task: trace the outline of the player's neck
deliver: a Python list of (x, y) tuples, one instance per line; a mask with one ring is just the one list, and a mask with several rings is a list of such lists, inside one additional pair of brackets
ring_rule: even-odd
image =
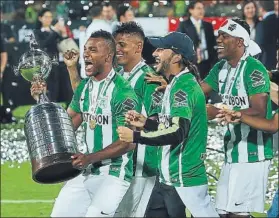
[(233, 68), (237, 68), (236, 67), (238, 64), (240, 60), (244, 54), (244, 52), (239, 52), (234, 56), (236, 57), (234, 57), (229, 60), (228, 61), (229, 65)]
[(133, 69), (142, 59), (142, 58), (140, 55), (139, 57), (135, 57), (133, 60), (129, 61), (129, 63), (127, 65), (123, 66), (124, 72), (128, 72), (130, 73)]
[(105, 67), (102, 73), (99, 74), (94, 77), (96, 81), (100, 81), (106, 78), (111, 71), (112, 70), (112, 66), (108, 66), (110, 67)]

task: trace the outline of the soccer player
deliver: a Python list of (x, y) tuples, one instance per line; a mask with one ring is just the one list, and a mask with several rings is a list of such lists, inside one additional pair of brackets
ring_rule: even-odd
[[(225, 217), (232, 216), (249, 217), (250, 212), (264, 213), (264, 205), (270, 162), (273, 157), (272, 142), (272, 136), (249, 126), (244, 123), (234, 125), (228, 124), (228, 128), (224, 138), (225, 160), (217, 186), (216, 206), (220, 214)], [(217, 91), (221, 95), (223, 104), (227, 105), (228, 108), (239, 111), (243, 114), (255, 117), (271, 119), (270, 83), (268, 73), (262, 63), (250, 56), (247, 52), (250, 44), (250, 40), (249, 36), (250, 32), (249, 25), (244, 21), (237, 18), (226, 20), (221, 26), (218, 32), (217, 44), (218, 46), (218, 56), (221, 60), (212, 69), (201, 85), (203, 90), (206, 94), (213, 90)], [(219, 109), (212, 106), (208, 106), (207, 111), (210, 119), (214, 119), (219, 112)]]
[[(164, 94), (161, 111), (159, 117), (160, 123), (150, 119), (134, 111), (130, 111), (126, 116), (128, 122), (132, 125), (144, 129), (140, 131), (134, 131), (126, 127), (119, 127), (118, 131), (120, 139), (127, 142), (141, 143), (159, 147), (159, 162), (160, 184), (157, 188), (157, 190), (153, 190), (152, 195), (161, 195), (160, 199), (162, 203), (167, 200), (169, 196), (165, 192), (169, 186), (173, 186), (176, 190), (185, 205), (194, 217), (219, 217), (211, 203), (208, 189), (206, 172), (204, 163), (207, 139), (207, 122), (205, 101), (205, 97), (199, 84), (196, 78), (196, 69), (191, 62), (195, 56), (193, 43), (189, 37), (183, 33), (173, 32), (164, 37), (156, 38), (150, 38), (150, 42), (157, 48), (154, 54), (156, 61), (156, 71), (163, 73), (170, 82)], [(146, 217), (157, 217), (152, 211), (147, 211)]]
[[(274, 133), (278, 132), (279, 127), (279, 123), (278, 108), (277, 109), (275, 113), (272, 118), (273, 119), (267, 119), (259, 117), (255, 117), (244, 114), (239, 111), (229, 110), (221, 110), (217, 117), (223, 117), (223, 118), (226, 122), (233, 123), (237, 123), (241, 122), (246, 124), (256, 129), (275, 134)], [(277, 189), (271, 206), (267, 213), (268, 218), (269, 217), (278, 217), (279, 215), (278, 204), (278, 189)], [(278, 85), (275, 85), (277, 84), (271, 82), (271, 87), (270, 91), (271, 99), (278, 107), (278, 100), (279, 102), (278, 94), (279, 96), (278, 89)], [(274, 143), (275, 147), (279, 145)], [(277, 56), (277, 60), (279, 60), (279, 56)], [(278, 65), (279, 67), (279, 62)]]
[[(134, 109), (138, 111), (140, 109), (136, 94), (129, 84), (119, 75), (114, 72), (113, 65), (113, 61), (116, 51), (115, 41), (110, 33), (102, 30), (93, 33), (85, 44), (84, 51), (85, 68), (86, 74), (89, 78), (81, 81), (75, 92), (73, 99), (67, 111), (72, 119), (75, 130), (83, 123), (86, 134), (86, 143), (88, 151), (86, 154), (77, 154), (73, 155), (73, 166), (82, 169), (86, 168), (82, 174), (69, 181), (63, 186), (55, 203), (51, 216), (56, 217), (112, 217), (129, 187), (133, 176), (133, 151), (128, 151), (131, 149), (129, 143), (120, 141), (116, 130), (118, 126), (125, 126), (125, 113), (129, 110)], [(34, 97), (43, 90), (39, 84), (34, 84), (31, 90)]]
[[(160, 110), (163, 93), (161, 92), (155, 91), (157, 85), (148, 83), (145, 80), (146, 75), (154, 73), (153, 69), (146, 64), (142, 58), (142, 52), (145, 36), (142, 27), (135, 22), (131, 21), (131, 22), (122, 23), (118, 25), (113, 35), (116, 41), (116, 56), (118, 65), (122, 66), (122, 70), (119, 72), (131, 85), (135, 92), (142, 107), (141, 111), (143, 114), (151, 119), (157, 119), (157, 116)], [(143, 145), (137, 145), (134, 157), (135, 157), (134, 161), (135, 167), (134, 178), (129, 189), (119, 207), (115, 216), (130, 217), (143, 217), (150, 196), (155, 183), (157, 168), (157, 148)], [(145, 197), (142, 197), (145, 191)]]

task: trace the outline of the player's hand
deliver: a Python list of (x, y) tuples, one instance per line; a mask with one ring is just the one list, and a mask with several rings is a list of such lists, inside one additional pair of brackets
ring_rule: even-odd
[(70, 50), (68, 50), (63, 54), (64, 60), (64, 62), (68, 68), (69, 67), (76, 66), (79, 58), (79, 52), (74, 49)]
[(133, 110), (128, 111), (125, 115), (125, 122), (129, 125), (130, 125), (134, 127), (141, 128), (143, 128), (147, 119), (146, 117), (139, 113)]
[(80, 153), (76, 153), (78, 154), (75, 154), (71, 156), (72, 160), (72, 163), (73, 167), (82, 170), (80, 169), (85, 169), (90, 163), (90, 161), (87, 155)]
[(119, 139), (122, 141), (131, 143), (132, 141), (133, 143), (133, 130), (130, 129), (126, 127), (121, 126), (117, 128), (117, 131), (119, 135)]
[(227, 109), (222, 109), (224, 110), (220, 110), (218, 115), (216, 117), (220, 118), (221, 116), (223, 121), (224, 120), (227, 123), (231, 123), (236, 124), (240, 122), (241, 121), (241, 117), (242, 115), (240, 111), (236, 111)]
[(39, 95), (43, 93), (45, 94), (47, 89), (46, 83), (43, 81), (35, 81), (31, 83), (32, 85), (30, 89), (31, 93), (31, 95), (37, 102), (39, 98)]
[(161, 85), (155, 89), (157, 90), (155, 91), (164, 91), (166, 89), (167, 85), (168, 85), (166, 80), (161, 76), (158, 76), (151, 73), (147, 73), (145, 77), (145, 80), (149, 83), (158, 83)]
[[(221, 109), (219, 109), (213, 105), (212, 104), (208, 104), (206, 105), (208, 120), (211, 120), (216, 118), (217, 114), (219, 114), (219, 110)], [(224, 116), (219, 117), (222, 119), (223, 117)]]

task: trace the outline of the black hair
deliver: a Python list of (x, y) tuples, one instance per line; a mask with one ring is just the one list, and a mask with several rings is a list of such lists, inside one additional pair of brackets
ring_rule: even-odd
[(89, 13), (91, 17), (96, 17), (101, 16), (103, 8), (103, 7), (99, 5), (97, 5), (93, 6), (90, 10)]
[(234, 18), (231, 20), (237, 23), (243, 27), (248, 33), (250, 35), (251, 34), (250, 30), (250, 26), (249, 25), (246, 21), (239, 18)]
[(38, 12), (37, 17), (36, 24), (35, 25), (35, 29), (41, 29), (42, 28), (42, 24), (40, 20), (39, 21), (39, 17), (41, 17), (47, 12), (51, 12), (51, 10), (47, 8), (44, 8)]
[(113, 37), (110, 33), (106, 31), (101, 29), (101, 30), (96, 31), (91, 34), (90, 38), (101, 38), (105, 40), (109, 47), (110, 51), (111, 53), (112, 51), (112, 58), (113, 56), (112, 60), (114, 64), (115, 63), (116, 55), (116, 45), (115, 41)]
[(199, 3), (203, 4), (203, 1), (199, 0), (193, 1), (194, 0), (190, 1), (190, 2), (187, 8), (187, 14), (186, 12), (187, 16), (191, 16), (190, 9), (194, 9), (197, 3)]
[(125, 14), (128, 10), (132, 10), (131, 6), (130, 6), (126, 4), (122, 4), (118, 6), (117, 11), (117, 20), (120, 21), (120, 17), (123, 16), (125, 16)]
[(195, 77), (198, 83), (202, 82), (201, 81), (200, 74), (196, 65), (192, 62), (183, 57), (182, 58), (180, 64), (181, 66), (182, 64), (183, 68), (188, 68), (189, 72)]
[(253, 20), (256, 26), (259, 21), (258, 14), (258, 7), (255, 1), (253, 0), (244, 0), (242, 3), (242, 18), (244, 21), (246, 17), (245, 17), (244, 13), (244, 9), (247, 4), (253, 3), (254, 6), (256, 10), (255, 13), (255, 17), (254, 15)]
[(108, 7), (113, 5), (108, 1), (104, 1), (102, 4), (103, 7)]
[(264, 1), (259, 1), (260, 8), (261, 6), (266, 12), (273, 11), (274, 9), (274, 1), (272, 0), (268, 0)]
[(119, 34), (131, 34), (139, 36), (144, 42), (145, 36), (144, 32), (141, 26), (137, 23), (133, 21), (129, 21), (131, 22), (121, 23), (119, 24), (113, 34), (114, 38), (115, 37)]

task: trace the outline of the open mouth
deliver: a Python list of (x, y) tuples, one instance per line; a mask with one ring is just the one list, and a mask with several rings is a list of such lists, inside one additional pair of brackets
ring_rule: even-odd
[(121, 53), (117, 53), (116, 56), (118, 58), (122, 58), (124, 55)]
[(157, 68), (157, 67), (161, 62), (159, 58), (155, 58), (155, 62), (154, 67)]
[(86, 72), (92, 71), (94, 66), (92, 62), (88, 60), (85, 60), (85, 68)]
[(224, 50), (224, 47), (222, 46), (217, 46), (217, 52), (222, 52), (220, 51)]

